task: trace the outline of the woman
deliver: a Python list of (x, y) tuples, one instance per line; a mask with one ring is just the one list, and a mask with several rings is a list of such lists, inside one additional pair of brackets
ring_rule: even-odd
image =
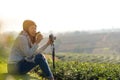
[(31, 20), (25, 20), (23, 23), (23, 30), (16, 39), (14, 43), (13, 48), (12, 47), (11, 53), (9, 57), (8, 64), (8, 72), (10, 73), (17, 74), (15, 73), (20, 74), (25, 74), (31, 70), (33, 68), (38, 65), (40, 66), (38, 67), (40, 67), (42, 71), (49, 80), (54, 80), (53, 75), (51, 72), (51, 71), (45, 58), (41, 53), (51, 44), (52, 44), (52, 42), (49, 38), (48, 42), (43, 46), (44, 47), (38, 48), (38, 45), (43, 38), (43, 36), (39, 33), (38, 35), (36, 32), (36, 26), (35, 22), (34, 22)]

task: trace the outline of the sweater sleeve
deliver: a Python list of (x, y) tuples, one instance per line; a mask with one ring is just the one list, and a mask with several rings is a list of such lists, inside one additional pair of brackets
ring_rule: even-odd
[(27, 38), (24, 36), (20, 36), (18, 40), (19, 40), (19, 45), (21, 52), (22, 50), (23, 55), (29, 57), (27, 56), (32, 56), (35, 52), (37, 50), (38, 46), (37, 44), (34, 44), (30, 49)]
[(46, 44), (36, 50), (36, 53), (41, 53), (50, 45)]

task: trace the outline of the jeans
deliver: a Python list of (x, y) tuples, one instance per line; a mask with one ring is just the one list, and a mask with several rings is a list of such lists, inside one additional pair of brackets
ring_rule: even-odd
[[(16, 64), (18, 65), (12, 64), (8, 64), (8, 72), (11, 73), (25, 74), (31, 70), (33, 68), (38, 65), (39, 65), (40, 68), (45, 75), (45, 76), (49, 78), (53, 77), (53, 75), (51, 71), (45, 58), (42, 54), (38, 54), (35, 56), (34, 63), (33, 62), (29, 62), (25, 60), (21, 60), (21, 61)], [(16, 66), (17, 66), (17, 67), (16, 68)], [(14, 69), (11, 69), (12, 68)]]

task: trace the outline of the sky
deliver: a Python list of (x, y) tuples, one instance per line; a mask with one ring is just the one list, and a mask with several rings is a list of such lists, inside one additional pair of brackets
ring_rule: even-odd
[(50, 32), (62, 32), (77, 31), (81, 31), (86, 30), (84, 31), (94, 30), (107, 29), (120, 28), (120, 0), (0, 0), (0, 21), (2, 28), (0, 27), (1, 31), (0, 29), (1, 32), (10, 31), (14, 31), (18, 32), (22, 30), (22, 24), (24, 20), (29, 19), (35, 21), (37, 25), (37, 30), (45, 33)]

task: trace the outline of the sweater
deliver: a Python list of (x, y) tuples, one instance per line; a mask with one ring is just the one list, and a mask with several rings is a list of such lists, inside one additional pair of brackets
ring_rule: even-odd
[[(8, 61), (9, 64), (17, 63), (23, 59), (27, 59), (28, 58), (32, 60), (33, 60), (33, 58), (29, 58), (32, 57), (38, 53), (41, 53), (49, 46), (46, 44), (39, 48), (38, 44), (33, 44), (31, 43), (29, 38), (27, 34), (28, 33), (23, 32), (23, 34), (20, 34), (16, 39), (10, 53)], [(31, 48), (30, 46), (31, 44)]]

